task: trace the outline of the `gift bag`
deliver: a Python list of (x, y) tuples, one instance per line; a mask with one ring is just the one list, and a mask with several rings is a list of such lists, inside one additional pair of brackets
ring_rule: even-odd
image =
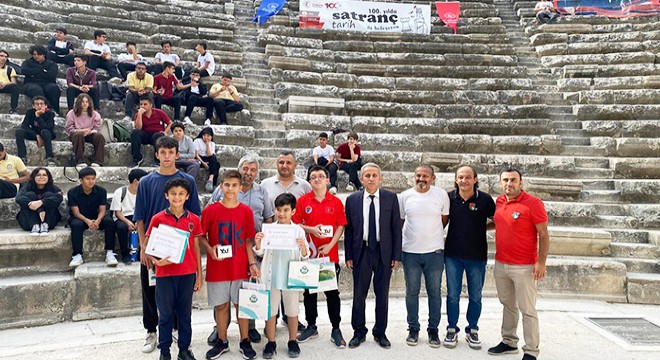
[(329, 291), (338, 289), (338, 285), (336, 271), (334, 263), (329, 261), (327, 257), (323, 258), (311, 260), (309, 262), (319, 263), (319, 278), (318, 287), (315, 289), (310, 289), (309, 292), (313, 294), (314, 293)]
[(303, 261), (289, 261), (288, 284), (288, 289), (292, 290), (309, 289), (314, 289), (318, 287), (319, 283), (319, 265), (318, 263)]
[(238, 317), (244, 319), (263, 320), (267, 320), (271, 318), (270, 309), (270, 290), (267, 290), (263, 284), (247, 282), (243, 282), (242, 287), (239, 291)]

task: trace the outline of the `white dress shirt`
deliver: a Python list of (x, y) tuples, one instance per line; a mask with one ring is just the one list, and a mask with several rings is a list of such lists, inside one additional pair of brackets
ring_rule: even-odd
[[(369, 210), (371, 202), (370, 194), (365, 189), (364, 193), (363, 202), (363, 240), (368, 242), (369, 228)], [(380, 211), (380, 191), (378, 190), (372, 195), (375, 195), (373, 202), (375, 207), (376, 233), (376, 238), (379, 243), (380, 239), (380, 229), (379, 225)]]

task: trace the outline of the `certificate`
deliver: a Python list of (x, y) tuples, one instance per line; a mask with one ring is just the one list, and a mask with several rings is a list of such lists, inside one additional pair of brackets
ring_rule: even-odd
[(262, 241), (262, 246), (264, 249), (285, 250), (299, 250), (296, 240), (297, 235), (300, 229), (298, 225), (274, 224), (262, 224), (262, 232), (264, 233), (264, 237)]
[(173, 227), (161, 224), (157, 227), (153, 228), (151, 232), (145, 253), (158, 258), (164, 258), (169, 257), (169, 261), (178, 264), (183, 262), (190, 235), (190, 233)]

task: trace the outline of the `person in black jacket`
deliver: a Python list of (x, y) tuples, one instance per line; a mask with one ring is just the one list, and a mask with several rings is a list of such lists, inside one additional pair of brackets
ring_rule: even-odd
[(184, 90), (179, 93), (183, 104), (186, 104), (186, 110), (184, 116), (184, 122), (191, 124), (192, 122), (190, 118), (191, 115), (195, 106), (202, 106), (206, 108), (206, 120), (205, 125), (209, 125), (213, 114), (213, 99), (207, 96), (207, 86), (201, 81), (201, 77), (199, 69), (193, 69), (190, 74), (189, 78), (184, 80), (183, 83)]
[(55, 29), (55, 34), (53, 38), (49, 40), (47, 47), (48, 51), (47, 55), (47, 59), (57, 63), (65, 64), (69, 66), (74, 66), (74, 46), (72, 42), (66, 39), (67, 31), (64, 27), (59, 27)]
[(31, 172), (29, 182), (20, 190), (15, 199), (16, 203), (20, 206), (20, 210), (16, 216), (17, 221), (22, 229), (29, 231), (32, 236), (47, 236), (49, 233), (49, 229), (54, 229), (61, 219), (61, 215), (59, 211), (59, 207), (63, 200), (63, 195), (61, 189), (54, 185), (53, 177), (49, 170), (43, 167), (38, 167)]
[(60, 89), (56, 83), (56, 79), (58, 72), (58, 68), (56, 63), (46, 59), (46, 50), (43, 46), (35, 45), (31, 47), (29, 52), (32, 57), (24, 61), (21, 68), (24, 76), (25, 74), (24, 85), (25, 95), (31, 98), (38, 96), (45, 96), (49, 103), (48, 105), (57, 113), (59, 113), (59, 105)]
[(45, 97), (39, 96), (33, 97), (33, 108), (27, 111), (20, 128), (16, 129), (15, 133), (18, 152), (18, 156), (22, 159), (24, 163), (27, 163), (26, 154), (27, 154), (25, 140), (36, 140), (38, 147), (45, 147), (47, 166), (57, 166), (53, 159), (52, 141), (55, 137), (54, 130), (54, 119), (56, 114), (48, 108)]

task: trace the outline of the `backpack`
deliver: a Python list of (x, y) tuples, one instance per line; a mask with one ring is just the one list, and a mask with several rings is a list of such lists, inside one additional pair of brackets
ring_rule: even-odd
[(113, 126), (113, 133), (114, 137), (117, 142), (130, 142), (130, 130), (123, 125), (119, 123), (114, 123)]
[(103, 119), (102, 122), (99, 132), (104, 137), (106, 144), (110, 143), (115, 141), (114, 130), (114, 121), (111, 119)]
[[(69, 157), (63, 169), (63, 172), (66, 179), (71, 182), (78, 182), (78, 174), (79, 172), (76, 166), (77, 164), (77, 160), (75, 154), (72, 152)], [(75, 175), (74, 177), (70, 177), (67, 173), (67, 168), (71, 168), (75, 171)]]
[(112, 84), (111, 84), (106, 81), (97, 81), (97, 86), (99, 90), (99, 99), (102, 100), (112, 100), (112, 96), (113, 88)]
[(123, 186), (122, 185), (121, 190), (120, 204), (123, 203), (123, 199), (124, 200), (127, 193), (127, 186)]

